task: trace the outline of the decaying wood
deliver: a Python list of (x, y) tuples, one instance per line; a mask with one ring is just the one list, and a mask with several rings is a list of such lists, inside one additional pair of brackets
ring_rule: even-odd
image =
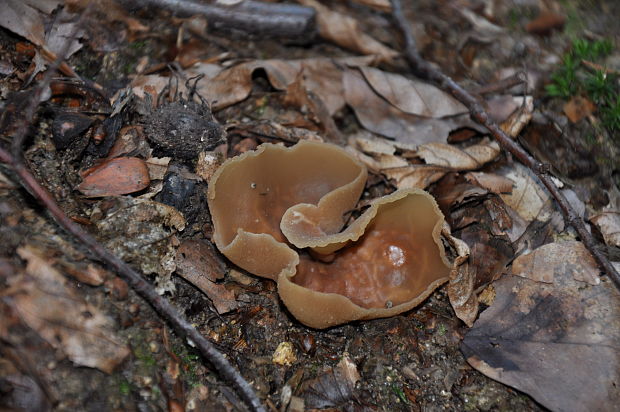
[(472, 118), (481, 125), (485, 126), (504, 149), (533, 171), (557, 202), (567, 224), (575, 229), (581, 240), (593, 256), (601, 268), (614, 282), (620, 290), (620, 275), (599, 248), (593, 237), (587, 229), (585, 223), (576, 213), (568, 201), (555, 184), (548, 173), (549, 166), (538, 161), (505, 133), (490, 117), (475, 97), (448, 76), (425, 60), (419, 53), (410, 26), (403, 13), (400, 0), (392, 0), (392, 15), (404, 38), (405, 44), (405, 55), (412, 71), (416, 76), (431, 82), (452, 95), (469, 109)]

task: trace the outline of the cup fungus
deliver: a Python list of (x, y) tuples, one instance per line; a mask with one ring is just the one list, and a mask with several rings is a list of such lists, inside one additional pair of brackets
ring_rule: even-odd
[(322, 328), (357, 320), (392, 316), (410, 309), (422, 302), (431, 292), (448, 279), (450, 268), (440, 237), (443, 216), (432, 196), (420, 189), (400, 190), (373, 201), (369, 208), (351, 224), (343, 229), (348, 214), (355, 206), (364, 188), (367, 172), (364, 166), (339, 147), (324, 143), (302, 141), (290, 148), (264, 143), (256, 151), (248, 152), (227, 161), (216, 171), (209, 185), (208, 200), (214, 226), (214, 241), (223, 254), (236, 264), (251, 273), (277, 281), (279, 294), (290, 312), (303, 323), (311, 327)]

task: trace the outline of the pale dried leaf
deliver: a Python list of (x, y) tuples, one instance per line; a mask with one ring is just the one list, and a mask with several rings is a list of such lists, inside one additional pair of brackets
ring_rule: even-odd
[(66, 58), (72, 55), (83, 47), (78, 39), (84, 35), (84, 31), (80, 29), (78, 15), (72, 14), (63, 9), (56, 17), (52, 26), (45, 35), (45, 48), (58, 56), (62, 52)]
[(405, 159), (399, 156), (386, 154), (378, 154), (374, 156), (377, 161), (381, 170), (391, 169), (409, 166), (409, 162)]
[(437, 118), (457, 115), (469, 112), (465, 106), (450, 95), (431, 84), (418, 80), (409, 79), (401, 75), (387, 72), (375, 68), (365, 67), (359, 67), (359, 69), (374, 91), (403, 112), (420, 116)]
[(527, 96), (523, 97), (513, 97), (514, 101), (519, 105), (517, 110), (514, 111), (507, 119), (503, 120), (500, 126), (503, 131), (511, 137), (516, 138), (531, 120), (533, 115), (534, 106), (533, 104), (533, 96)]
[(503, 176), (494, 173), (478, 172), (467, 172), (464, 177), (467, 181), (473, 184), (475, 184), (497, 194), (504, 193), (511, 193), (513, 186), (513, 181)]
[(148, 169), (149, 178), (152, 180), (162, 180), (167, 172), (171, 157), (164, 157), (160, 158), (154, 157), (149, 157), (145, 162)]
[(353, 136), (349, 139), (349, 143), (353, 145), (365, 153), (373, 155), (378, 154), (385, 154), (392, 155), (395, 153), (396, 149), (392, 142), (385, 139), (381, 139), (376, 137), (367, 137), (357, 135), (359, 136)]
[(359, 53), (367, 55), (376, 55), (383, 61), (392, 61), (398, 54), (398, 52), (382, 44), (364, 32), (359, 25), (357, 20), (349, 16), (334, 11), (323, 5), (315, 0), (298, 0), (300, 4), (314, 8), (317, 12), (317, 21), (320, 35), (325, 39), (331, 41), (340, 46)]
[(333, 59), (323, 58), (315, 58), (295, 60), (258, 60), (244, 63), (222, 70), (217, 71), (213, 69), (207, 70), (202, 69), (203, 65), (199, 65), (188, 70), (188, 76), (194, 76), (198, 74), (204, 74), (203, 78), (197, 83), (198, 91), (211, 102), (215, 111), (243, 100), (248, 96), (252, 88), (252, 73), (258, 69), (264, 69), (272, 86), (279, 90), (285, 90), (296, 80), (299, 75), (303, 74), (305, 87), (320, 98), (324, 103), (331, 116), (345, 105), (342, 81), (342, 65), (364, 65), (373, 63), (375, 59), (372, 55), (366, 57), (353, 57)]
[(528, 223), (535, 219), (546, 221), (549, 217), (540, 215), (543, 208), (549, 197), (543, 188), (538, 184), (530, 170), (519, 164), (515, 164), (508, 169), (504, 171), (503, 175), (514, 182), (512, 193), (508, 194), (499, 194), (505, 203), (517, 212)]
[(577, 241), (570, 241), (559, 243), (552, 243), (544, 245), (527, 254), (517, 257), (514, 261), (512, 267), (512, 274), (540, 282), (553, 283), (555, 278), (555, 273), (570, 273), (575, 280), (585, 282), (591, 285), (598, 285), (600, 282), (598, 267), (594, 259), (582, 243)]
[(499, 145), (494, 141), (487, 141), (474, 145), (470, 146), (463, 150), (445, 143), (430, 143), (419, 146), (417, 154), (422, 159), (428, 164), (438, 165), (455, 170), (474, 170), (480, 168), (486, 163), (494, 159), (499, 155), (500, 151)]
[(28, 275), (17, 278), (12, 290), (19, 290), (12, 298), (15, 308), (23, 320), (44, 339), (78, 365), (96, 368), (110, 374), (130, 353), (129, 349), (113, 331), (114, 327), (112, 321), (83, 299), (82, 294), (73, 287), (34, 247), (25, 246), (18, 249), (19, 256), (28, 262), (26, 269)]
[(409, 166), (380, 170), (388, 179), (393, 179), (395, 184), (398, 189), (418, 188), (424, 189), (441, 178), (450, 170), (442, 166), (430, 165), (409, 165)]
[(367, 167), (371, 172), (379, 173), (381, 170), (380, 164), (371, 156), (367, 155), (353, 146), (349, 145), (345, 149), (353, 156)]
[(620, 212), (614, 211), (607, 211), (594, 216), (589, 220), (598, 227), (607, 245), (612, 246), (620, 247)]
[(44, 46), (45, 42), (45, 34), (43, 21), (41, 13), (22, 0), (6, 0), (0, 11), (0, 26), (5, 28), (25, 38), (37, 46)]
[(56, 8), (65, 2), (62, 0), (22, 0), (22, 2), (36, 9), (37, 9), (46, 14), (51, 14)]

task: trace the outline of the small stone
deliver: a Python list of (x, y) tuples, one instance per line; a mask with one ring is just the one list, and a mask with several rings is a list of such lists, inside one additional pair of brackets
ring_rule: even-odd
[(281, 342), (276, 349), (274, 353), (272, 358), (272, 362), (276, 364), (289, 366), (297, 360), (294, 350), (292, 342)]

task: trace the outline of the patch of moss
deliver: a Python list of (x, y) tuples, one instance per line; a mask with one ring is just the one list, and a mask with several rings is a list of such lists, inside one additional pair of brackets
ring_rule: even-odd
[(183, 379), (191, 388), (195, 387), (201, 383), (198, 374), (198, 370), (201, 364), (201, 358), (199, 354), (190, 350), (191, 349), (184, 345), (178, 345), (173, 348), (173, 351), (181, 361), (181, 375)]
[(131, 392), (131, 383), (127, 380), (125, 378), (121, 378), (118, 383), (119, 392), (124, 396), (128, 396)]
[(612, 135), (620, 130), (620, 88), (618, 84), (618, 75), (611, 73), (607, 73), (604, 68), (594, 69), (586, 66), (583, 62), (598, 62), (610, 55), (613, 49), (613, 43), (608, 39), (591, 41), (584, 39), (575, 39), (570, 50), (564, 54), (561, 64), (551, 76), (552, 82), (546, 86), (546, 92), (548, 96), (565, 99), (580, 95), (585, 96), (596, 105), (602, 126), (609, 131)]

